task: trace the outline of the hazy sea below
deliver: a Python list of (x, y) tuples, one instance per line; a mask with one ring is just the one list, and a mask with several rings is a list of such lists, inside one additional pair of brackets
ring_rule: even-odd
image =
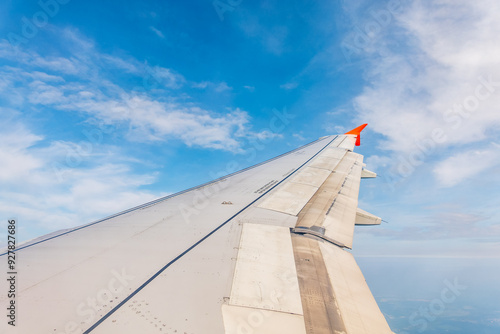
[(396, 334), (415, 334), (419, 333), (432, 334), (452, 333), (463, 334), (500, 334), (500, 259), (470, 258), (438, 258), (358, 257), (356, 259), (381, 310), (386, 317), (391, 328)]

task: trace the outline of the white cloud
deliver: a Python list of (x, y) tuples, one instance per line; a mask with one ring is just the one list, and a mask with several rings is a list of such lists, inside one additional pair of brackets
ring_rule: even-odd
[(204, 82), (194, 83), (193, 82), (192, 87), (195, 88), (204, 89), (208, 87), (210, 83), (206, 81), (202, 81)]
[(140, 74), (140, 71), (138, 67), (138, 62), (131, 59), (126, 60), (122, 58), (110, 55), (104, 54), (102, 56), (101, 54), (101, 59), (108, 65), (110, 65), (115, 68), (124, 70), (127, 72), (131, 73)]
[(232, 87), (228, 86), (226, 82), (222, 82), (215, 86), (215, 91), (220, 93), (225, 91), (232, 90)]
[[(203, 89), (210, 88), (214, 90), (214, 91), (218, 93), (223, 93), (221, 92), (232, 90), (233, 88), (229, 86), (226, 82), (215, 82), (204, 81), (197, 83), (193, 83), (191, 86), (194, 88)], [(245, 86), (246, 89), (249, 86)]]
[(487, 170), (492, 167), (500, 164), (500, 154), (499, 147), (482, 150), (470, 150), (450, 157), (438, 163), (435, 167), (433, 171), (437, 179), (442, 186), (449, 187), (456, 185), (465, 180), (473, 177), (482, 172)]
[(150, 26), (151, 31), (153, 31), (159, 38), (164, 39), (165, 37), (164, 35), (161, 31), (156, 28), (152, 26)]
[[(17, 98), (17, 106), (27, 102), (34, 108), (47, 108), (72, 112), (89, 119), (98, 119), (110, 125), (117, 125), (117, 130), (126, 131), (125, 137), (131, 140), (152, 141), (179, 140), (190, 146), (194, 146), (240, 152), (244, 137), (269, 136), (265, 133), (257, 133), (250, 131), (250, 119), (246, 111), (236, 110), (220, 113), (204, 109), (193, 102), (186, 101), (186, 96), (181, 93), (176, 94), (168, 89), (181, 89), (186, 82), (185, 78), (171, 69), (158, 66), (145, 65), (134, 59), (99, 53), (96, 49), (94, 43), (83, 37), (77, 32), (67, 29), (65, 35), (72, 47), (69, 58), (55, 57), (43, 57), (37, 53), (27, 50), (18, 50), (17, 57), (9, 52), (0, 53), (0, 56), (16, 64), (16, 66), (0, 67), (0, 92), (8, 99)], [(142, 85), (131, 89), (123, 89), (105, 74), (110, 69), (124, 70), (135, 80), (139, 79)], [(210, 88), (219, 93), (233, 90), (226, 82), (201, 82), (192, 86), (199, 88)], [(78, 55), (70, 56), (73, 50), (78, 50)], [(11, 88), (2, 90), (3, 86)]]
[(74, 58), (50, 57), (34, 56), (32, 60), (31, 64), (36, 66), (40, 68), (47, 69), (52, 71), (59, 72), (67, 74), (78, 74), (84, 69), (81, 62)]
[(290, 82), (285, 84), (280, 85), (280, 88), (287, 90), (291, 90), (296, 88), (298, 87), (298, 83), (294, 82)]
[[(369, 76), (370, 84), (356, 100), (356, 107), (359, 113), (359, 119), (367, 120), (374, 130), (388, 137), (386, 145), (389, 149), (402, 152), (409, 152), (415, 148), (415, 143), (430, 137), (433, 128), (441, 128), (446, 132), (447, 140), (439, 145), (474, 142), (484, 139), (487, 130), (500, 124), (500, 119), (497, 107), (500, 102), (500, 84), (492, 84), (493, 92), (489, 92), (483, 83), (490, 75), (493, 82), (500, 82), (500, 68), (492, 55), (500, 51), (499, 41), (500, 31), (500, 23), (495, 18), (500, 7), (499, 3), (486, 1), (477, 4), (466, 1), (441, 1), (437, 4), (417, 1), (399, 19), (400, 28), (405, 29), (408, 46), (404, 48), (400, 45), (390, 50), (383, 46), (389, 43), (381, 43), (380, 48), (376, 50), (374, 67)], [(480, 94), (489, 95), (483, 99), (476, 97), (479, 86)], [(474, 100), (478, 102), (475, 107)]]
[(283, 138), (283, 135), (281, 134), (272, 132), (268, 130), (267, 130), (260, 131), (262, 132), (252, 134), (252, 137), (259, 139), (261, 142), (265, 142), (270, 140), (271, 139), (279, 138)]
[[(54, 108), (69, 111), (77, 111), (98, 119), (108, 124), (120, 126), (125, 125), (128, 130), (128, 138), (135, 141), (158, 141), (176, 139), (183, 141), (186, 145), (233, 151), (241, 151), (241, 143), (238, 138), (259, 135), (247, 129), (250, 123), (250, 119), (247, 112), (238, 109), (230, 111), (224, 114), (217, 114), (193, 105), (185, 105), (174, 102), (161, 102), (150, 98), (145, 95), (129, 95), (125, 92), (112, 98), (105, 96), (101, 92), (75, 91), (61, 87), (56, 87), (44, 85), (33, 85), (34, 89), (30, 95), (30, 101), (34, 103), (47, 104)], [(262, 136), (269, 136), (265, 132)]]
[[(156, 83), (163, 87), (178, 89), (184, 84), (185, 80), (183, 76), (177, 73), (170, 69), (165, 68), (158, 66), (151, 67), (146, 67), (146, 72), (150, 75), (153, 80), (156, 80)], [(158, 86), (157, 84), (152, 86)]]
[(295, 133), (291, 135), (293, 136), (293, 137), (301, 141), (304, 141), (306, 138), (301, 135), (303, 134), (299, 133)]
[(62, 90), (54, 86), (50, 85), (38, 80), (30, 82), (29, 86), (31, 93), (29, 93), (28, 98), (29, 102), (33, 104), (38, 104), (47, 105), (56, 104), (60, 102), (64, 99), (64, 94)]
[[(411, 161), (417, 153), (427, 158), (441, 149), (473, 143), (479, 143), (488, 138), (500, 124), (500, 68), (497, 56), (500, 52), (500, 23), (497, 19), (497, 14), (500, 10), (500, 3), (493, 1), (481, 1), (475, 4), (465, 0), (456, 1), (443, 0), (435, 2), (414, 1), (389, 26), (379, 27), (386, 30), (376, 35), (371, 36), (370, 47), (364, 50), (373, 60), (367, 76), (369, 83), (355, 100), (354, 105), (358, 113), (358, 120), (369, 123), (371, 129), (385, 136), (386, 140), (381, 143), (381, 148), (394, 151), (401, 159), (392, 160)], [(451, 179), (444, 184), (456, 184)], [(371, 16), (372, 23), (378, 23)], [(391, 35), (392, 30), (399, 33)]]
[(11, 124), (4, 119), (3, 124), (4, 127), (1, 133), (0, 150), (0, 161), (3, 161), (0, 165), (0, 182), (11, 184), (24, 184), (26, 178), (29, 177), (32, 171), (40, 167), (43, 163), (40, 159), (27, 153), (27, 150), (38, 142), (44, 138), (29, 132), (22, 124)]
[(41, 82), (62, 82), (66, 81), (60, 76), (47, 74), (47, 73), (36, 71), (32, 71), (34, 72), (22, 72), (22, 74), (27, 76), (31, 78), (35, 81), (37, 80)]
[[(152, 183), (155, 179), (155, 175), (141, 175), (133, 172), (125, 165), (118, 162), (122, 159), (116, 155), (111, 159), (117, 163), (105, 163), (110, 153), (117, 150), (110, 146), (94, 147), (93, 152), (82, 158), (86, 159), (87, 163), (74, 166), (68, 165), (65, 159), (70, 148), (79, 144), (52, 142), (48, 146), (41, 136), (34, 134), (18, 121), (10, 120), (2, 124), (7, 125), (0, 130), (0, 135), (3, 139), (0, 143), (0, 158), (3, 162), (0, 166), (0, 216), (5, 218), (15, 216), (21, 222), (24, 230), (21, 234), (21, 238), (26, 239), (58, 229), (76, 226), (151, 200), (161, 195), (139, 190), (141, 186)], [(60, 161), (61, 170), (54, 170), (54, 161)], [(64, 176), (62, 181), (58, 173)], [(105, 156), (100, 151), (106, 152)]]
[(374, 172), (381, 171), (387, 168), (392, 162), (391, 158), (384, 156), (372, 155), (365, 158), (364, 163), (366, 163), (368, 169)]

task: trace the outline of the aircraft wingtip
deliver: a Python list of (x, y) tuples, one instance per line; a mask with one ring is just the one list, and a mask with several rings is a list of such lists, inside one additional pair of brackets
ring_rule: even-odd
[(346, 134), (350, 134), (359, 135), (364, 128), (369, 124), (366, 123), (364, 124), (359, 126), (345, 133)]
[(356, 146), (360, 146), (360, 134), (363, 129), (369, 124), (366, 123), (364, 124), (359, 126), (354, 129), (351, 130), (345, 133), (347, 136), (347, 134), (356, 135)]

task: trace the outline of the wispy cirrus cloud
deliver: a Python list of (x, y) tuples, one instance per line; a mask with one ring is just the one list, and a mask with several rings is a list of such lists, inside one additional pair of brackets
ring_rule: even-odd
[[(0, 68), (5, 87), (10, 86), (8, 91), (4, 89), (5, 99), (17, 94), (24, 103), (36, 108), (42, 107), (74, 113), (118, 126), (118, 129), (127, 129), (124, 136), (130, 140), (151, 141), (179, 140), (189, 146), (194, 146), (238, 152), (243, 151), (242, 144), (245, 137), (252, 138), (260, 134), (250, 130), (250, 118), (247, 112), (237, 109), (216, 112), (205, 109), (189, 99), (181, 90), (186, 83), (186, 79), (172, 69), (144, 64), (132, 58), (100, 53), (91, 41), (71, 30), (66, 29), (62, 36), (71, 41), (69, 50), (64, 51), (74, 54), (67, 57), (52, 56), (45, 57), (31, 50), (10, 50), (7, 40), (0, 43), (0, 57), (11, 64)], [(110, 69), (125, 70), (138, 85), (127, 89), (114, 83), (113, 77), (104, 73)], [(232, 90), (226, 83), (202, 82), (193, 86), (200, 88), (211, 87), (214, 91), (219, 93)]]
[(165, 37), (163, 33), (164, 32), (162, 32), (158, 29), (153, 26), (149, 26), (150, 30), (154, 32), (159, 38), (164, 39), (165, 39)]
[(290, 82), (285, 84), (280, 85), (280, 88), (287, 90), (292, 90), (298, 87), (298, 83), (294, 82)]
[(206, 89), (208, 88), (213, 90), (217, 93), (221, 93), (223, 92), (232, 90), (232, 86), (231, 88), (226, 82), (215, 82), (204, 81), (200, 82), (192, 83), (192, 87), (194, 88), (201, 89)]

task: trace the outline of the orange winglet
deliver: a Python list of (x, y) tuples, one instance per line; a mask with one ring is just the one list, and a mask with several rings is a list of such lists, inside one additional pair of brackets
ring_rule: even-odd
[(356, 146), (360, 146), (360, 135), (361, 131), (369, 124), (364, 124), (354, 129), (349, 131), (350, 132), (345, 133), (347, 136), (347, 134), (356, 135)]

